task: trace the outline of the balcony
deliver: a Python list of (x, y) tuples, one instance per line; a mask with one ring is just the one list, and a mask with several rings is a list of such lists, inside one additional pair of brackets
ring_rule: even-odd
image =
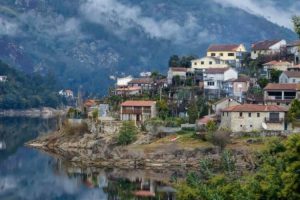
[(284, 122), (284, 118), (265, 118), (265, 123), (283, 123)]
[(142, 109), (123, 109), (122, 112), (122, 114), (142, 114)]

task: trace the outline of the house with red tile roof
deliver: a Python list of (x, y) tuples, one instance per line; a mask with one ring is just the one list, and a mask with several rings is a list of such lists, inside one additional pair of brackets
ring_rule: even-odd
[(264, 100), (265, 104), (272, 105), (277, 105), (285, 107), (289, 107), (290, 103), (295, 99), (299, 99), (300, 97), (300, 84), (292, 83), (269, 83), (264, 89)]
[(225, 61), (230, 64), (236, 67), (240, 67), (241, 66), (241, 62), (242, 56), (246, 51), (246, 49), (244, 45), (242, 44), (213, 44), (209, 46), (207, 50), (207, 56), (209, 57), (213, 57), (218, 58)]
[(285, 117), (286, 115), (287, 109), (276, 105), (268, 105), (246, 104), (238, 105), (229, 107), (222, 110), (220, 127), (223, 128), (228, 129), (235, 133), (238, 132), (250, 132), (266, 130), (271, 131), (281, 131), (288, 130), (288, 125), (285, 121)]
[(289, 62), (285, 61), (280, 61), (282, 60), (278, 61), (275, 60), (271, 61), (267, 63), (263, 64), (263, 68), (265, 75), (266, 73), (266, 78), (270, 79), (271, 78), (271, 74), (270, 76), (272, 70), (286, 71), (290, 68), (293, 67), (293, 64)]
[(135, 100), (134, 100), (128, 100), (130, 101), (126, 101), (121, 104), (120, 115), (120, 119), (123, 121), (133, 121), (138, 125), (139, 125), (145, 122), (147, 120), (156, 117), (157, 113), (156, 106), (156, 101)]
[(294, 55), (294, 63), (297, 64), (295, 65), (300, 64), (300, 40), (295, 40), (297, 41), (294, 41), (286, 45), (287, 47), (287, 51), (292, 54)]
[(154, 82), (154, 80), (152, 78), (148, 77), (143, 77), (139, 78), (135, 78), (128, 83), (128, 86), (131, 87), (140, 87), (143, 91), (147, 91), (151, 89), (152, 89)]
[(300, 83), (300, 71), (286, 71), (282, 73), (279, 78), (279, 83)]
[(285, 40), (275, 39), (277, 40), (266, 40), (257, 42), (253, 44), (252, 43), (251, 54), (251, 59), (258, 59), (256, 58), (260, 55), (270, 55), (275, 54), (280, 52), (282, 48), (286, 46), (286, 44), (287, 44)]

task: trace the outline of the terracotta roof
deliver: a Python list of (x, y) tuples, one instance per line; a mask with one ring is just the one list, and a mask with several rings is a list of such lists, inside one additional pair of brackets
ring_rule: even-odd
[(250, 77), (246, 76), (239, 76), (238, 78), (233, 81), (234, 82), (250, 82)]
[(295, 91), (300, 90), (300, 84), (286, 83), (270, 83), (263, 89), (266, 90), (290, 90)]
[(279, 66), (284, 65), (288, 65), (292, 66), (292, 63), (285, 61), (278, 61), (274, 60), (272, 61), (271, 61), (267, 63), (263, 64), (264, 65), (274, 65)]
[(222, 74), (231, 68), (228, 67), (226, 68), (209, 68), (205, 70), (205, 73), (208, 74)]
[(172, 67), (170, 68), (172, 71), (183, 72), (187, 72), (187, 68), (183, 67)]
[(130, 81), (129, 84), (149, 84), (153, 83), (153, 79), (148, 77), (143, 77), (145, 78), (136, 78)]
[(121, 88), (117, 88), (117, 91), (134, 91), (141, 90), (141, 87), (137, 86), (133, 87), (129, 87)]
[(202, 125), (200, 124), (205, 125), (210, 121), (215, 121), (216, 119), (216, 115), (207, 115), (205, 116), (204, 116), (196, 122), (198, 123), (196, 124)]
[(152, 101), (136, 100), (128, 100), (130, 101), (126, 101), (121, 104), (121, 106), (151, 106), (155, 104), (156, 102), (157, 101)]
[(150, 191), (146, 191), (142, 190), (140, 191), (136, 191), (132, 193), (136, 196), (145, 197), (155, 197), (155, 193), (154, 193)]
[(283, 72), (286, 76), (290, 78), (291, 77), (300, 78), (300, 71), (286, 71), (284, 72)]
[(300, 46), (300, 40), (297, 40), (292, 42), (288, 44), (286, 45), (290, 47), (296, 46)]
[(222, 110), (222, 111), (229, 112), (285, 112), (288, 110), (284, 108), (276, 105), (267, 105), (249, 104), (244, 104), (242, 105), (238, 105), (229, 107)]
[(92, 99), (88, 99), (90, 100), (86, 100), (84, 104), (86, 107), (91, 107), (95, 105), (96, 105), (96, 101)]
[(281, 41), (282, 40), (266, 40), (264, 41), (260, 41), (253, 44), (252, 45), (252, 50), (267, 50), (272, 46), (277, 43)]
[(211, 45), (210, 45), (207, 51), (209, 52), (212, 51), (236, 51), (237, 49), (240, 45), (241, 44), (213, 44)]

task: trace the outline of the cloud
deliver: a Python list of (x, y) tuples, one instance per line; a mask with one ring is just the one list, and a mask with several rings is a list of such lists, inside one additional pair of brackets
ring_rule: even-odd
[(18, 24), (14, 22), (6, 20), (6, 19), (0, 17), (0, 36), (5, 35), (13, 36), (17, 34), (18, 30)]
[(172, 19), (157, 20), (152, 17), (147, 16), (143, 15), (143, 11), (141, 7), (132, 5), (130, 6), (123, 4), (116, 0), (89, 0), (83, 4), (80, 9), (85, 18), (90, 21), (94, 23), (100, 24), (108, 29), (113, 31), (117, 36), (123, 36), (129, 29), (134, 28), (141, 30), (145, 33), (151, 38), (170, 40), (180, 43), (184, 42), (188, 39), (191, 39), (187, 36), (201, 37), (200, 36), (206, 35), (205, 29), (201, 35), (200, 28), (195, 18), (190, 15), (186, 15), (186, 19), (181, 24)]
[(261, 16), (272, 22), (290, 29), (292, 29), (292, 24), (291, 19), (292, 15), (299, 14), (300, 3), (295, 3), (291, 4), (285, 8), (279, 7), (279, 6), (275, 4), (275, 1), (261, 0), (242, 0), (244, 1), (238, 0), (213, 0), (216, 2), (221, 4), (225, 6), (236, 7), (241, 9), (249, 13)]

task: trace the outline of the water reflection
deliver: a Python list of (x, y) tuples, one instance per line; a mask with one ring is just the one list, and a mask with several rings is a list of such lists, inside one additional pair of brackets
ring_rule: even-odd
[(136, 200), (175, 200), (175, 191), (171, 184), (177, 180), (183, 178), (186, 174), (186, 170), (136, 170), (116, 169), (82, 168), (78, 166), (74, 166), (67, 162), (39, 151), (23, 147), (25, 142), (36, 137), (40, 134), (44, 134), (55, 128), (56, 120), (25, 119), (21, 118), (0, 118), (0, 141), (5, 141), (7, 148), (0, 150), (0, 199), (15, 200), (31, 200), (40, 199), (47, 200), (49, 199), (62, 200), (76, 199), (81, 200), (125, 200), (129, 199)]

